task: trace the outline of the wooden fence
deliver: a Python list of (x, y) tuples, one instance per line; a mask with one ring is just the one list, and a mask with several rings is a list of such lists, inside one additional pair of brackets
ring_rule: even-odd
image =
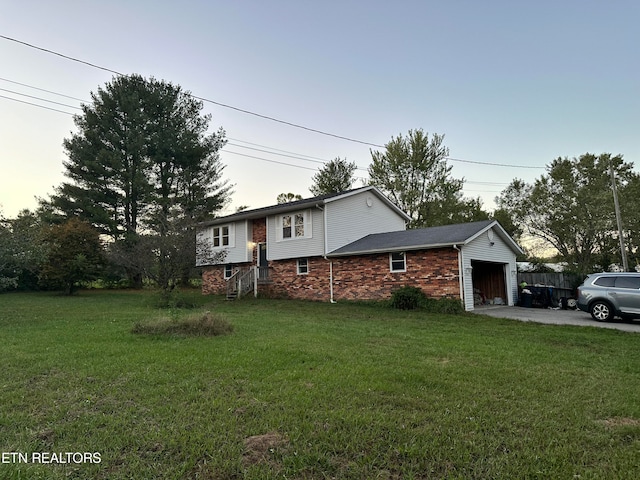
[(549, 286), (554, 286), (554, 296), (556, 300), (562, 297), (575, 298), (575, 289), (582, 283), (583, 278), (576, 274), (558, 272), (546, 273), (518, 272), (518, 285), (524, 282), (532, 286), (538, 285)]

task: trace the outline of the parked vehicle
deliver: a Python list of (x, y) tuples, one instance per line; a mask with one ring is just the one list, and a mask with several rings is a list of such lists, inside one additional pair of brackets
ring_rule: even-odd
[(612, 320), (615, 316), (627, 319), (640, 317), (640, 273), (599, 273), (589, 275), (578, 288), (578, 294), (577, 305), (579, 309), (589, 313), (595, 320), (604, 322)]

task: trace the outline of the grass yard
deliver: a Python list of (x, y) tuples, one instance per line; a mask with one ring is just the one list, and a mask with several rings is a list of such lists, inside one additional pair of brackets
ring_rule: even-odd
[(390, 310), (374, 305), (311, 303), (277, 300), (227, 302), (220, 298), (190, 293), (205, 309), (225, 316), (234, 327), (233, 334), (215, 337), (135, 334), (131, 330), (138, 321), (169, 315), (176, 318), (193, 312), (156, 310), (149, 292), (91, 291), (69, 298), (47, 294), (0, 294), (0, 479), (271, 479), (367, 479), (458, 478), (623, 479), (640, 478), (640, 335), (604, 329), (541, 325), (470, 315), (452, 316)]

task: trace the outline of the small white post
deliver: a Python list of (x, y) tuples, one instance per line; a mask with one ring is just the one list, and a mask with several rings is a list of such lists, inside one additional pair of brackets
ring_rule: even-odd
[(257, 298), (258, 294), (258, 266), (253, 265), (255, 266), (251, 267), (254, 269), (254, 273), (253, 277), (254, 283), (254, 298)]

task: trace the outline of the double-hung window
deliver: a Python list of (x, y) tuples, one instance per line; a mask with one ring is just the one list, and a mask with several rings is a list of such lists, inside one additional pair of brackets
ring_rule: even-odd
[(406, 263), (405, 252), (395, 252), (390, 254), (389, 258), (390, 262), (390, 272), (406, 272)]
[(309, 270), (308, 259), (304, 258), (306, 259), (298, 259), (297, 262), (297, 274), (300, 275), (308, 274)]
[(227, 264), (224, 269), (224, 277), (225, 279), (229, 279), (234, 273), (234, 269), (233, 265)]
[(279, 237), (283, 240), (306, 238), (311, 237), (310, 213), (308, 211), (282, 215), (279, 217), (280, 221), (280, 228), (279, 226), (280, 233)]
[(222, 249), (231, 248), (235, 247), (235, 226), (232, 222), (227, 225), (217, 225), (211, 228), (211, 237), (213, 248), (218, 248)]
[(229, 225), (222, 226), (213, 227), (213, 247), (215, 248), (228, 247), (232, 245), (231, 238), (231, 229)]

